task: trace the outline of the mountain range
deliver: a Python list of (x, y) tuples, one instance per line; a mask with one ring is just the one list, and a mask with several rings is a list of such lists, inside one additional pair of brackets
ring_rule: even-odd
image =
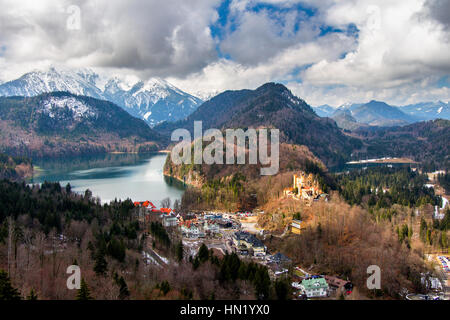
[(372, 126), (388, 127), (392, 126), (405, 125), (417, 122), (438, 119), (450, 119), (450, 104), (441, 101), (435, 102), (423, 102), (399, 107), (390, 105), (384, 102), (373, 100), (367, 103), (361, 103), (347, 104), (334, 108), (328, 105), (323, 105), (313, 108), (316, 113), (322, 117), (329, 117), (335, 120), (340, 128), (350, 130), (354, 130), (359, 127)]
[(0, 97), (0, 150), (8, 154), (33, 157), (52, 156), (64, 156), (78, 154), (105, 152), (127, 152), (154, 151), (158, 150), (161, 137), (142, 120), (134, 117), (113, 103), (85, 96), (80, 96), (65, 92), (51, 92), (32, 97)]
[(45, 93), (59, 91), (65, 91), (73, 94), (87, 96), (112, 102), (121, 107), (133, 116), (144, 119), (151, 127), (163, 121), (176, 121), (184, 118), (193, 112), (203, 101), (179, 89), (162, 79), (158, 78), (151, 78), (145, 81), (126, 82), (116, 77), (110, 77), (99, 74), (89, 69), (82, 69), (74, 70), (52, 67), (44, 71), (34, 71), (24, 74), (20, 78), (0, 84), (0, 96), (21, 96), (30, 97)]
[(354, 148), (358, 148), (361, 144), (359, 140), (346, 135), (340, 130), (332, 119), (318, 117), (309, 105), (303, 100), (293, 95), (291, 91), (281, 84), (267, 83), (254, 90), (225, 91), (204, 103), (186, 119), (173, 123), (163, 123), (155, 127), (158, 132), (169, 137), (173, 129), (184, 128), (193, 131), (193, 121), (202, 121), (203, 130), (211, 128), (223, 129), (232, 128), (278, 128), (280, 132), (280, 141), (286, 143), (306, 146), (327, 165), (335, 165), (346, 160)]

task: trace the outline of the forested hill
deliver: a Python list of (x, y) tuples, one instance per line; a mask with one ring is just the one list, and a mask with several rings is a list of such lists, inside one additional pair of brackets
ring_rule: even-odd
[(427, 171), (433, 171), (437, 169), (450, 169), (450, 120), (437, 119), (437, 120), (415, 123), (407, 126), (386, 128), (359, 128), (355, 132), (362, 140), (367, 147), (353, 154), (354, 158), (358, 159), (387, 157), (409, 157), (418, 162), (423, 169)]
[(2, 153), (0, 153), (0, 179), (20, 180), (31, 175), (32, 173), (32, 167), (31, 160), (26, 158), (20, 157), (12, 157)]
[(344, 135), (332, 119), (318, 117), (305, 101), (293, 95), (290, 90), (280, 84), (268, 83), (254, 90), (226, 91), (201, 105), (196, 111), (185, 120), (171, 124), (165, 123), (154, 128), (169, 137), (172, 131), (178, 128), (185, 128), (193, 132), (193, 121), (203, 121), (203, 130), (210, 128), (227, 129), (225, 128), (257, 128), (262, 127), (279, 129), (281, 142), (306, 146), (327, 165), (335, 165), (348, 159), (353, 149), (358, 148), (362, 145), (359, 140)]
[(94, 152), (117, 151), (139, 151), (139, 149), (157, 149), (157, 144), (162, 138), (142, 120), (132, 117), (124, 110), (110, 102), (84, 96), (79, 96), (64, 92), (54, 92), (32, 97), (0, 97), (0, 118), (1, 136), (0, 149), (8, 154), (29, 156), (64, 155)]

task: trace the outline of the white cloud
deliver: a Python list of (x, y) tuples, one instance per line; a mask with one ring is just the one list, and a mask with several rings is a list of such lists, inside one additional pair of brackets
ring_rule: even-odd
[[(351, 101), (384, 100), (392, 103), (413, 102), (421, 100), (449, 100), (448, 83), (437, 85), (438, 81), (450, 75), (450, 44), (448, 0), (324, 0), (232, 0), (230, 7), (229, 20), (224, 27), (221, 38), (213, 38), (209, 27), (218, 20), (219, 0), (184, 0), (111, 2), (106, 0), (86, 1), (52, 0), (0, 0), (0, 79), (9, 80), (35, 68), (42, 68), (52, 64), (73, 67), (93, 67), (113, 74), (118, 73), (123, 77), (129, 74), (143, 78), (154, 76), (164, 77), (186, 91), (206, 93), (231, 89), (254, 88), (268, 81), (284, 81), (296, 93), (313, 105), (325, 103), (333, 105)], [(81, 30), (68, 30), (66, 26), (69, 15), (67, 8), (71, 5), (78, 5), (81, 10)], [(251, 9), (259, 3), (279, 6), (282, 10)], [(300, 4), (314, 9), (315, 15), (311, 18), (296, 7)], [(321, 28), (327, 26), (345, 31), (320, 34)], [(350, 24), (356, 25), (358, 35), (345, 33)], [(223, 54), (231, 59), (221, 58), (216, 48)]]
[(175, 78), (168, 78), (170, 82), (187, 90), (193, 92), (200, 88), (207, 92), (221, 91), (229, 89), (255, 88), (267, 82), (286, 80), (294, 77), (294, 75), (290, 75), (294, 69), (315, 63), (323, 59), (328, 59), (332, 60), (336, 59), (347, 50), (355, 45), (354, 39), (342, 34), (331, 34), (321, 37), (317, 42), (300, 43), (293, 47), (283, 50), (273, 57), (266, 61), (255, 66), (241, 64), (233, 61), (222, 59), (217, 62), (210, 64), (201, 71), (183, 79)]
[[(37, 65), (50, 62), (54, 63), (63, 62), (71, 66), (87, 66), (128, 68), (145, 75), (151, 74), (161, 76), (175, 75), (182, 76), (202, 68), (216, 58), (215, 44), (210, 32), (209, 25), (218, 17), (215, 8), (218, 4), (219, 0), (192, 0), (140, 1), (136, 0), (111, 2), (106, 0), (86, 1), (24, 1), (0, 0), (0, 46), (5, 48), (2, 57), (10, 64), (20, 64)], [(80, 7), (81, 29), (73, 30), (67, 28), (67, 20), (74, 16), (66, 10), (72, 5)]]
[[(412, 88), (428, 91), (429, 87), (422, 88), (415, 84), (425, 81), (431, 85), (430, 80), (450, 75), (450, 43), (446, 41), (445, 30), (441, 28), (434, 22), (421, 16), (423, 8), (423, 1), (416, 0), (396, 1), (380, 1), (380, 6), (373, 6), (371, 1), (362, 1), (338, 2), (327, 10), (326, 23), (337, 26), (348, 23), (355, 23), (359, 30), (358, 46), (356, 50), (347, 54), (344, 59), (332, 60), (322, 60), (302, 73), (302, 79), (310, 85), (319, 86), (341, 85), (357, 88), (369, 95), (379, 99), (390, 96), (385, 92), (410, 92)], [(411, 96), (401, 96), (399, 100), (407, 101)], [(443, 97), (448, 100), (448, 90), (447, 95)], [(423, 91), (422, 96), (427, 95)]]

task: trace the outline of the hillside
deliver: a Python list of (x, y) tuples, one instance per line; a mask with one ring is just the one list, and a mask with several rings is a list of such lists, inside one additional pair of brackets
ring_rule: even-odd
[(172, 131), (178, 128), (185, 128), (193, 132), (193, 121), (203, 121), (203, 130), (210, 128), (224, 129), (229, 128), (278, 128), (280, 132), (280, 141), (291, 144), (304, 145), (327, 165), (332, 165), (345, 162), (348, 158), (353, 149), (360, 147), (361, 143), (356, 139), (344, 135), (333, 120), (326, 118), (320, 118), (305, 101), (295, 96), (282, 84), (268, 83), (254, 90), (226, 91), (201, 105), (196, 111), (185, 120), (174, 123), (165, 123), (154, 128), (169, 138)]
[(262, 206), (270, 200), (279, 199), (284, 189), (292, 185), (292, 174), (301, 171), (314, 174), (322, 186), (331, 184), (326, 168), (322, 162), (311, 153), (307, 147), (282, 143), (280, 147), (279, 172), (272, 176), (261, 176), (260, 172), (261, 164), (229, 165), (223, 164), (201, 165), (187, 164), (175, 165), (169, 156), (166, 161), (164, 168), (164, 174), (178, 179), (192, 186), (184, 193), (182, 204), (185, 209), (216, 209), (221, 208), (229, 210), (237, 210), (242, 209), (251, 210), (258, 206)]
[(30, 159), (25, 158), (13, 157), (7, 155), (0, 152), (0, 179), (8, 179), (12, 181), (17, 181), (32, 175), (32, 165)]
[(65, 92), (55, 92), (29, 98), (21, 97), (0, 98), (0, 120), (1, 134), (0, 150), (12, 155), (22, 155), (35, 157), (116, 151), (131, 151), (156, 150), (160, 137), (142, 120), (134, 118), (122, 109), (112, 103), (88, 97), (75, 95)]
[(365, 144), (364, 148), (354, 153), (353, 158), (358, 159), (377, 158), (386, 156), (391, 157), (409, 157), (418, 162), (421, 162), (420, 166), (427, 170), (446, 169), (450, 169), (450, 121), (440, 119), (436, 120), (416, 123), (401, 127), (383, 128), (360, 128), (354, 132)]
[(351, 111), (347, 110), (337, 109), (331, 116), (332, 119), (336, 121), (336, 123), (340, 128), (352, 131), (360, 127), (364, 127), (369, 125), (361, 123), (360, 123), (352, 116)]

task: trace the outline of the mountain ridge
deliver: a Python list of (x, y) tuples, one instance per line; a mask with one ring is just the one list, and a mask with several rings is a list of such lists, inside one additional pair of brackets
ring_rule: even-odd
[(3, 152), (14, 155), (39, 157), (53, 155), (61, 155), (93, 153), (119, 151), (123, 152), (154, 151), (158, 150), (161, 137), (142, 120), (133, 117), (124, 110), (111, 102), (85, 96), (80, 96), (65, 92), (51, 92), (32, 97), (0, 97), (0, 114), (1, 138), (0, 148)]
[(353, 148), (360, 142), (343, 134), (332, 119), (320, 118), (305, 101), (293, 95), (291, 91), (282, 84), (267, 83), (254, 90), (225, 91), (204, 103), (193, 113), (184, 120), (173, 123), (164, 123), (155, 127), (161, 134), (170, 137), (171, 132), (178, 128), (184, 128), (193, 132), (193, 121), (202, 121), (204, 130), (211, 128), (215, 128), (223, 130), (229, 128), (278, 128), (280, 132), (280, 141), (285, 143), (305, 145), (327, 165), (345, 161)]
[(73, 70), (62, 68), (51, 67), (44, 71), (36, 70), (27, 73), (16, 79), (0, 84), (0, 96), (35, 96), (42, 93), (61, 91), (66, 91), (71, 93), (110, 101), (121, 107), (132, 115), (144, 119), (151, 127), (163, 121), (176, 121), (184, 118), (191, 113), (201, 104), (202, 100), (183, 91), (160, 78), (151, 78), (144, 81), (124, 81), (116, 76), (108, 77), (97, 73), (90, 69), (77, 69)]

